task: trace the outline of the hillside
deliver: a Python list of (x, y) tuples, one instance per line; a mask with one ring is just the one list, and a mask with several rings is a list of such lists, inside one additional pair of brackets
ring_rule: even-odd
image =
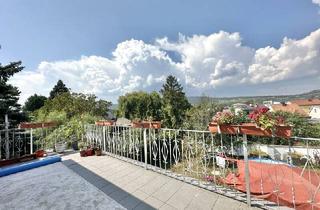
[[(249, 96), (229, 97), (205, 97), (208, 99), (213, 101), (214, 102), (227, 104), (232, 103), (244, 103), (248, 102), (253, 103), (261, 103), (264, 101), (270, 100), (279, 101), (289, 101), (295, 99), (319, 98), (320, 98), (320, 89), (317, 90), (315, 90), (308, 92), (299, 94), (291, 95), (280, 95), (260, 96)], [(191, 104), (198, 104), (201, 100), (204, 97), (198, 96), (192, 96), (188, 98)]]

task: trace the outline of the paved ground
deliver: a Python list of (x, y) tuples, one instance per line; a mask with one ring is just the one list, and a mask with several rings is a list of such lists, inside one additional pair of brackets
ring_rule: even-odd
[(96, 156), (80, 158), (79, 153), (63, 156), (63, 164), (81, 176), (124, 207), (128, 209), (188, 209), (192, 210), (199, 209), (203, 210), (208, 209), (248, 209), (246, 204), (223, 196), (174, 179), (145, 169), (108, 156)]
[(121, 205), (92, 185), (61, 163), (53, 164), (6, 176), (0, 178), (0, 210), (45, 210), (49, 209), (60, 210), (64, 209), (69, 210), (75, 209), (79, 210), (84, 209), (124, 209)]

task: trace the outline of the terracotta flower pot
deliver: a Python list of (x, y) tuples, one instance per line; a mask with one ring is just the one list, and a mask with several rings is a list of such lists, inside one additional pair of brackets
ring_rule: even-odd
[(42, 123), (42, 127), (53, 127), (57, 126), (57, 123), (55, 122), (44, 122), (46, 123)]
[[(271, 137), (273, 133), (271, 129), (266, 130), (259, 127), (254, 123), (244, 123), (240, 125), (220, 125), (220, 132), (226, 134), (237, 134), (237, 133), (241, 134), (245, 134), (255, 136), (262, 136)], [(275, 128), (274, 135), (278, 137), (286, 138), (290, 138), (292, 133), (291, 128), (290, 126), (276, 126)], [(218, 124), (214, 122), (210, 122), (212, 123), (209, 123), (209, 131), (213, 133), (217, 133), (219, 132), (218, 128)]]
[(145, 125), (141, 122), (137, 121), (133, 121), (132, 123), (132, 127), (135, 128), (143, 128), (144, 126)]
[(159, 129), (161, 128), (161, 122), (159, 121), (143, 121), (142, 123), (144, 128), (148, 128)]
[(104, 126), (110, 126), (114, 125), (114, 121), (108, 120), (103, 121), (105, 120), (100, 120), (102, 121), (97, 121), (96, 120), (95, 125)]
[(81, 150), (80, 153), (81, 158), (82, 157), (86, 157), (87, 155), (86, 154), (86, 150)]
[(24, 129), (38, 128), (42, 128), (42, 123), (30, 123), (24, 122), (26, 123), (20, 123), (19, 128)]
[(104, 126), (113, 126), (114, 125), (114, 121), (104, 121)]
[(86, 156), (93, 156), (94, 154), (94, 150), (91, 148), (90, 148), (86, 150)]
[(95, 149), (95, 155), (97, 156), (101, 156), (102, 154), (102, 150), (100, 149)]
[[(220, 131), (221, 133), (226, 134), (237, 134), (238, 130), (238, 127), (240, 126), (234, 125), (219, 125)], [(209, 124), (209, 131), (213, 133), (217, 133), (219, 132), (218, 125), (217, 123), (212, 122), (210, 123)]]
[[(245, 123), (240, 125), (240, 133), (255, 136), (262, 136), (271, 137), (273, 134), (271, 129), (266, 130), (259, 127), (254, 123)], [(291, 127), (289, 126), (275, 126), (274, 135), (274, 136), (279, 137), (286, 138), (290, 138), (291, 136)]]
[(35, 152), (37, 158), (38, 157), (44, 157), (45, 155), (45, 151), (43, 150), (38, 150)]

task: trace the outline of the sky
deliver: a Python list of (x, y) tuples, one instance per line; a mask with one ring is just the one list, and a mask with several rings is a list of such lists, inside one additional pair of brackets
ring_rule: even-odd
[(72, 91), (95, 94), (100, 98), (116, 102), (119, 96), (132, 91), (159, 91), (168, 74), (178, 78), (188, 96), (204, 95), (217, 97), (224, 96), (244, 96), (300, 93), (320, 88), (320, 0), (197, 0), (192, 1), (172, 0), (112, 0), (57, 0), (53, 1), (47, 0), (0, 0), (0, 63), (4, 65), (14, 61), (21, 60), (26, 68), (9, 80), (13, 85), (18, 86), (21, 92), (21, 103), (35, 93), (47, 96), (57, 80), (61, 79)]

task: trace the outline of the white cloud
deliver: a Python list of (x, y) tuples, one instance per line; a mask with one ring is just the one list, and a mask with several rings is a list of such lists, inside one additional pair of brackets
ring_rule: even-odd
[(320, 6), (320, 0), (312, 0), (312, 3), (316, 4)]
[[(51, 62), (44, 61), (39, 64), (38, 68), (33, 71), (23, 71), (15, 76), (10, 82), (19, 87), (22, 92), (22, 102), (31, 94), (36, 93), (47, 95), (58, 79), (62, 79), (74, 92), (94, 93), (103, 98), (115, 101), (119, 95), (135, 90), (144, 90), (148, 91), (159, 90), (167, 75), (172, 74), (178, 77), (180, 82), (185, 86), (188, 95), (206, 93), (210, 94), (214, 90), (223, 90), (223, 95), (228, 94), (226, 88), (235, 89), (241, 94), (241, 87), (252, 85), (252, 92), (245, 94), (250, 95), (260, 92), (259, 88), (271, 89), (272, 95), (272, 85), (276, 82), (285, 82), (304, 78), (304, 83), (308, 83), (308, 78), (313, 79), (320, 76), (320, 29), (302, 39), (296, 40), (285, 38), (279, 48), (268, 46), (263, 48), (255, 49), (242, 45), (242, 39), (239, 33), (230, 33), (222, 31), (207, 36), (203, 35), (196, 35), (189, 37), (180, 34), (177, 42), (171, 42), (165, 37), (157, 40), (153, 43), (148, 44), (140, 40), (129, 40), (119, 43), (110, 58), (98, 56), (83, 56), (77, 60), (70, 60)], [(178, 62), (168, 54), (169, 50), (182, 58)], [(299, 85), (303, 86), (306, 84), (296, 84), (295, 89), (299, 92)], [(235, 96), (235, 91), (228, 93)], [(274, 88), (275, 93), (279, 88)]]

